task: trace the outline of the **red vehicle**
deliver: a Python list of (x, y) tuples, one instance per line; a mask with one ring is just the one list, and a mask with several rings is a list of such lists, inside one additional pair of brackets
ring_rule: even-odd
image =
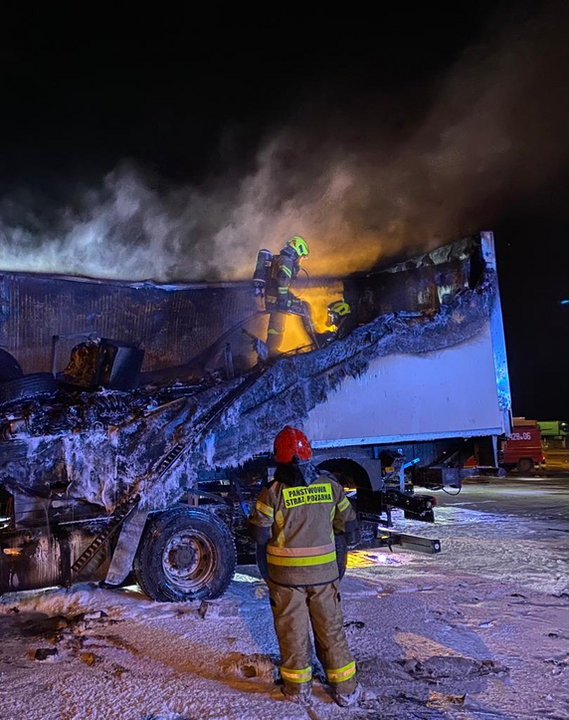
[(545, 460), (543, 450), (541, 433), (537, 421), (514, 417), (512, 431), (508, 437), (503, 441), (500, 454), (500, 466), (509, 471), (515, 469), (521, 472), (532, 472), (535, 468), (544, 464)]

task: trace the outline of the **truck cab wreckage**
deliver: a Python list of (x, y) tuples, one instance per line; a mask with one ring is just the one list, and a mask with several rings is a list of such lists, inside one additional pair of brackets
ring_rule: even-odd
[[(302, 427), (312, 441), (315, 464), (339, 477), (362, 521), (364, 547), (396, 544), (428, 552), (440, 551), (440, 543), (395, 532), (391, 516), (395, 509), (411, 519), (434, 522), (435, 496), (415, 493), (416, 485), (433, 490), (459, 485), (465, 475), (496, 472), (498, 440), (510, 431), (511, 405), (492, 233), (484, 232), (414, 258), (343, 278), (318, 278), (297, 289), (316, 314), (341, 292), (357, 315), (358, 325), (345, 337), (318, 349), (294, 327), (292, 345), (273, 361), (260, 361), (250, 339), (262, 335), (268, 316), (255, 305), (250, 282), (206, 283), (166, 286), (5, 272), (1, 274), (0, 354), (0, 593), (93, 581), (118, 586), (133, 576), (149, 597), (167, 602), (220, 597), (231, 581), (238, 561), (250, 561), (254, 550), (246, 532), (246, 518), (263, 484), (270, 480), (274, 466), (269, 449), (276, 433), (286, 424)], [(346, 553), (339, 542), (339, 565), (345, 567)], [(463, 466), (474, 455), (477, 467)]]

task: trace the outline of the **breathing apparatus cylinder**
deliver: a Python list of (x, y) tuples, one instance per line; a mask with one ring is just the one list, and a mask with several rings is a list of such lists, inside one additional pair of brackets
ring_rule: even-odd
[(264, 249), (258, 250), (258, 253), (253, 278), (253, 283), (257, 293), (263, 292), (270, 275), (271, 266), (273, 257), (271, 251)]

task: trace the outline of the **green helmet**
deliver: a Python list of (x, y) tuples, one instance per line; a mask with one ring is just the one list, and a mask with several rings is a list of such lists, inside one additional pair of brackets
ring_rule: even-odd
[(336, 315), (341, 317), (342, 316), (350, 314), (351, 310), (350, 305), (346, 301), (342, 300), (338, 300), (328, 305), (328, 312)]
[(299, 235), (294, 235), (287, 241), (287, 245), (294, 249), (299, 258), (300, 257), (307, 256), (309, 253), (309, 249), (307, 244), (303, 237)]

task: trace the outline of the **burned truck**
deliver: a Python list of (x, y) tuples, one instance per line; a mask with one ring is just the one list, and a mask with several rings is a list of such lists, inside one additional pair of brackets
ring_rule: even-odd
[(492, 233), (484, 232), (418, 256), (345, 277), (308, 279), (295, 290), (312, 309), (317, 330), (329, 301), (341, 296), (349, 303), (357, 321), (348, 335), (317, 348), (293, 316), (285, 333), (288, 345), (276, 359), (260, 359), (258, 351), (269, 318), (247, 282), (162, 285), (7, 272), (0, 275), (1, 309), (0, 398), (0, 587), (2, 593), (92, 581), (117, 586), (134, 579), (153, 600), (172, 601), (219, 597), (228, 587), (238, 562), (251, 561), (253, 549), (246, 533), (246, 518), (261, 488), (273, 476), (272, 439), (285, 424), (302, 427), (313, 442), (315, 464), (340, 478), (361, 520), (366, 544), (399, 544), (436, 553), (440, 544), (398, 533), (393, 526), (393, 512), (418, 521), (434, 522), (435, 491), (449, 485), (458, 488), (465, 474), (497, 472), (498, 441), (510, 430), (510, 394)]

